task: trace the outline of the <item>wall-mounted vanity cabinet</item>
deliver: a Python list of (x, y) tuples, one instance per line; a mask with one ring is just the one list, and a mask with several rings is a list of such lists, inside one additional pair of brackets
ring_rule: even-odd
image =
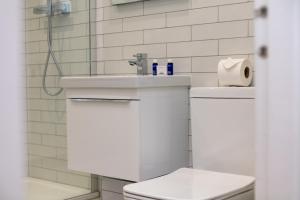
[(190, 80), (189, 76), (156, 77), (150, 76), (101, 76), (99, 77), (77, 77), (63, 78), (61, 82), (66, 91), (67, 103), (67, 117), (68, 165), (70, 169), (115, 178), (133, 181), (141, 181), (160, 176), (188, 165), (188, 99)]

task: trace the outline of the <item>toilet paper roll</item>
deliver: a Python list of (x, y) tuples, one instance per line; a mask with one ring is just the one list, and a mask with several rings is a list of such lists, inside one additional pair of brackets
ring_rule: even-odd
[(236, 59), (228, 58), (220, 61), (218, 65), (218, 78), (220, 86), (248, 86), (251, 84), (253, 77), (253, 67), (251, 63), (248, 59)]

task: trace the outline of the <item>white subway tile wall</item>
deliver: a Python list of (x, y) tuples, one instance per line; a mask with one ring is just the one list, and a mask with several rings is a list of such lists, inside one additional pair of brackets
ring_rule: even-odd
[[(64, 93), (57, 97), (50, 97), (46, 95), (42, 89), (42, 75), (48, 49), (47, 40), (47, 17), (44, 15), (33, 15), (33, 7), (47, 3), (45, 0), (26, 0), (25, 11), (26, 49), (27, 89), (27, 111), (28, 115), (27, 119), (28, 123), (27, 139), (28, 147), (28, 175), (34, 177), (86, 188), (90, 187), (90, 179), (89, 174), (68, 170), (67, 166), (66, 145), (66, 110)], [(72, 4), (72, 13), (67, 17), (57, 16), (53, 17), (53, 47), (58, 60), (62, 67), (64, 75), (86, 75), (90, 74), (89, 56), (89, 7), (88, 0), (71, 0)], [(56, 87), (58, 83), (57, 72), (51, 58), (49, 66), (48, 77), (46, 83), (49, 88)], [(99, 16), (97, 20), (103, 20)]]
[[(217, 86), (217, 64), (219, 60), (229, 56), (239, 58), (249, 58), (253, 60), (254, 47), (253, 14), (253, 0), (151, 0), (116, 6), (112, 6), (111, 0), (96, 0), (96, 39), (95, 46), (97, 51), (95, 60), (98, 66), (93, 70), (98, 74), (136, 74), (136, 69), (126, 63), (137, 52), (148, 53), (150, 66), (152, 59), (157, 58), (162, 65), (169, 58), (174, 59), (175, 74), (191, 74), (193, 86)], [(37, 4), (38, 0), (27, 0), (26, 34), (27, 71), (28, 75), (28, 114), (30, 153), (29, 161), (30, 175), (74, 185), (88, 186), (87, 176), (66, 170), (65, 116), (64, 97), (48, 98), (41, 89), (41, 76), (46, 50), (46, 44), (45, 19), (32, 15), (30, 8)], [(84, 9), (79, 9), (68, 20), (56, 22), (62, 27), (55, 28), (57, 51), (67, 50), (58, 54), (63, 64), (64, 73), (70, 75), (87, 74), (89, 73), (86, 61), (88, 53), (84, 54), (86, 50), (87, 26), (85, 19), (86, 13)], [(104, 178), (102, 182), (103, 200), (111, 200), (122, 199), (121, 188), (127, 182)], [(77, 8), (86, 8), (85, 0), (72, 0), (77, 2)], [(50, 80), (49, 84), (54, 84), (56, 80)], [(189, 150), (191, 158), (191, 145)], [(189, 132), (190, 141), (192, 136)]]
[[(217, 67), (219, 60), (230, 56), (234, 58), (248, 58), (253, 61), (254, 46), (253, 15), (253, 0), (153, 0), (118, 6), (111, 6), (111, 0), (97, 0), (97, 13), (103, 14), (102, 20), (97, 20), (97, 34), (98, 52), (97, 57), (99, 73), (112, 74), (129, 74), (136, 73), (136, 69), (128, 65), (127, 61), (132, 58), (132, 55), (138, 52), (148, 53), (149, 59), (149, 70), (151, 71), (151, 63), (152, 59), (157, 58), (161, 64), (165, 64), (168, 58), (174, 59), (175, 74), (190, 74), (192, 77), (192, 86), (218, 86), (217, 71)], [(103, 200), (114, 200), (123, 199), (121, 187), (127, 182), (104, 178), (102, 184), (102, 196)], [(191, 145), (192, 134), (189, 133), (190, 146), (188, 150), (190, 154), (190, 166), (192, 166)]]
[(253, 22), (253, 0), (153, 0), (116, 6), (112, 6), (111, 0), (97, 0), (97, 20), (96, 24), (97, 44), (97, 58), (99, 74), (130, 74), (135, 73), (135, 69), (127, 65), (127, 61), (132, 58), (132, 55), (138, 52), (143, 52), (148, 53), (150, 65), (152, 59), (158, 58), (160, 63), (165, 63), (166, 58), (172, 58), (175, 62), (175, 73), (180, 74), (192, 74), (193, 86), (217, 86), (218, 84), (216, 72), (218, 60), (229, 56), (241, 58), (253, 58), (253, 43), (254, 39)]

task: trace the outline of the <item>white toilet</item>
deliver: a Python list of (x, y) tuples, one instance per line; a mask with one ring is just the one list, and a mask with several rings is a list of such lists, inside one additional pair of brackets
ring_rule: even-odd
[(192, 144), (193, 160), (193, 169), (187, 168), (182, 168), (170, 174), (157, 178), (138, 183), (128, 185), (123, 188), (125, 200), (230, 200), (254, 200), (254, 162), (255, 158), (254, 154), (254, 105), (255, 101), (254, 96), (254, 88), (246, 88), (228, 87), (226, 88), (191, 88), (191, 96)]

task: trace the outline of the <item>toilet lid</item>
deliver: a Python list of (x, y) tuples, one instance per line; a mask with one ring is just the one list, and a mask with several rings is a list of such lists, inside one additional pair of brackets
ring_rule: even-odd
[(218, 199), (225, 196), (231, 196), (240, 193), (244, 191), (252, 190), (255, 179), (254, 177), (222, 173), (203, 170), (184, 168), (182, 168), (170, 174), (154, 179), (138, 183), (128, 185), (124, 187), (124, 194), (149, 198), (165, 200), (207, 200)]

